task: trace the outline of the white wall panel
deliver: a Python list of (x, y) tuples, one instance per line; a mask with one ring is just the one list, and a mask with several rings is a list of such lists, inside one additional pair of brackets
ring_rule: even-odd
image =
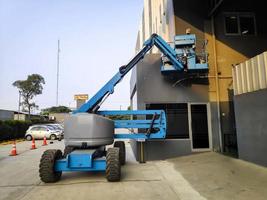
[(258, 90), (267, 88), (267, 52), (265, 52), (261, 54), (235, 66), (232, 71), (233, 75), (234, 93), (236, 95), (249, 92), (256, 91)]

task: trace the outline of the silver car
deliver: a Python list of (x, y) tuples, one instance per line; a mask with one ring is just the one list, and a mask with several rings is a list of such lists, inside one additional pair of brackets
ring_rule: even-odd
[(64, 128), (59, 124), (46, 124), (44, 125), (52, 127), (61, 133), (61, 138), (65, 137), (64, 136)]
[(62, 135), (61, 131), (58, 130), (51, 126), (43, 125), (32, 125), (34, 126), (30, 126), (26, 132), (25, 137), (28, 141), (32, 140), (32, 138), (37, 139), (43, 139), (44, 137), (44, 136), (48, 139), (54, 140), (59, 139), (61, 139)]

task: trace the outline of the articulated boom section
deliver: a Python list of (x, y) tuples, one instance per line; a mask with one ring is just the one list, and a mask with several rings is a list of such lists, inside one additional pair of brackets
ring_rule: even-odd
[(177, 59), (177, 53), (170, 47), (168, 43), (164, 41), (161, 37), (156, 34), (154, 34), (146, 41), (145, 42), (143, 47), (136, 56), (132, 59), (130, 61), (127, 65), (120, 67), (119, 72), (116, 73), (95, 95), (87, 102), (81, 106), (78, 110), (74, 111), (74, 113), (87, 112), (92, 113), (96, 113), (97, 111), (100, 107), (102, 103), (107, 97), (109, 95), (113, 93), (114, 92), (114, 88), (123, 78), (140, 60), (144, 58), (145, 54), (155, 45), (170, 61), (172, 63), (176, 70), (180, 71), (184, 71), (184, 66), (181, 61)]
[[(137, 119), (125, 120), (114, 120), (116, 129), (124, 128), (132, 130), (132, 134), (126, 133), (115, 134), (115, 138), (120, 139), (135, 139), (139, 140), (152, 139), (156, 139), (165, 138), (166, 132), (166, 121), (165, 112), (162, 110), (137, 110), (131, 111), (132, 110), (123, 111), (119, 111), (99, 111), (96, 113), (105, 116), (123, 115), (124, 116), (136, 116)], [(135, 134), (134, 129), (138, 129), (147, 130), (145, 131), (136, 133)], [(152, 119), (147, 119), (147, 118), (151, 118)]]

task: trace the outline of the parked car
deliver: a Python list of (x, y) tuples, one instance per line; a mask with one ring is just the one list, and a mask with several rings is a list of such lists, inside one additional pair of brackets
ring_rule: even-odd
[(63, 130), (65, 129), (59, 124), (46, 124), (46, 125), (55, 127), (56, 129), (64, 131)]
[(63, 139), (64, 133), (64, 128), (59, 124), (46, 124), (46, 126), (48, 126), (52, 127), (56, 130), (62, 133), (61, 134), (61, 135)]
[(47, 139), (55, 140), (57, 139), (61, 139), (62, 137), (62, 132), (51, 126), (45, 125), (32, 125), (34, 126), (30, 126), (26, 132), (25, 136), (26, 140), (30, 141), (32, 138), (37, 139), (43, 139), (45, 135)]

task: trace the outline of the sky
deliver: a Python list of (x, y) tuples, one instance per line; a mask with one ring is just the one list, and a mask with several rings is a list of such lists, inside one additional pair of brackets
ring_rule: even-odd
[[(57, 42), (60, 38), (60, 62), (59, 85), (59, 104), (72, 107), (75, 107), (74, 94), (87, 94), (91, 97), (117, 72), (119, 67), (125, 64), (134, 56), (134, 52), (137, 36), (138, 29), (141, 18), (143, 6), (143, 0), (104, 0), (100, 1), (90, 0), (0, 0), (0, 109), (18, 110), (18, 89), (12, 86), (12, 83), (17, 80), (25, 80), (28, 75), (36, 73), (42, 75), (46, 82), (42, 94), (33, 99), (39, 107), (41, 109), (56, 105), (56, 81), (57, 59)], [(130, 104), (130, 92), (129, 88), (130, 72), (122, 82), (118, 84), (113, 95), (108, 98), (101, 108), (104, 109), (126, 109)]]

